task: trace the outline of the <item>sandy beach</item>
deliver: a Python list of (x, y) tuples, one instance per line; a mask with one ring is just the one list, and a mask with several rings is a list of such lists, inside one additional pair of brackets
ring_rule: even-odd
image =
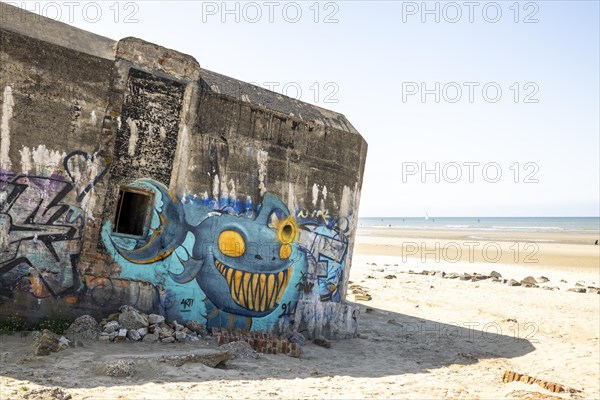
[[(600, 398), (599, 372), (600, 368), (600, 297), (594, 290), (600, 286), (600, 247), (593, 244), (599, 235), (518, 233), (507, 239), (506, 234), (458, 231), (405, 231), (377, 228), (360, 228), (357, 233), (347, 300), (360, 306), (359, 338), (332, 342), (328, 349), (307, 342), (299, 359), (281, 355), (262, 355), (257, 359), (234, 359), (224, 368), (211, 368), (201, 364), (187, 364), (177, 367), (158, 362), (158, 357), (175, 352), (187, 352), (198, 348), (217, 349), (216, 341), (172, 344), (84, 342), (84, 347), (64, 350), (45, 357), (32, 356), (30, 339), (15, 335), (3, 337), (1, 343), (0, 399), (64, 398), (68, 394), (74, 399), (326, 398), (503, 399)], [(125, 378), (109, 377), (98, 373), (96, 364), (117, 359), (134, 360), (135, 375)], [(561, 385), (567, 390), (555, 394), (539, 385), (520, 382), (503, 383), (502, 376), (508, 370)], [(502, 275), (501, 281), (448, 279), (442, 273), (476, 273), (488, 275), (494, 270)], [(539, 287), (509, 286), (502, 279), (521, 280), (528, 276), (536, 277)], [(441, 271), (435, 275), (421, 275), (422, 270)], [(355, 300), (359, 293), (367, 294), (370, 300)], [(575, 287), (586, 293), (568, 292)], [(492, 252), (500, 249), (500, 257)]]

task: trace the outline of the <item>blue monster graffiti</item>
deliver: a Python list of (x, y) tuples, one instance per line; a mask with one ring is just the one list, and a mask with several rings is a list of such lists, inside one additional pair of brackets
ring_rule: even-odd
[[(290, 282), (296, 280), (306, 268), (305, 254), (298, 249), (299, 228), (287, 207), (274, 195), (266, 194), (256, 210), (242, 210), (237, 214), (228, 214), (232, 210), (216, 209), (208, 205), (181, 202), (161, 184), (149, 179), (142, 179), (132, 183), (134, 187), (150, 189), (155, 193), (155, 214), (147, 236), (139, 239), (125, 238), (113, 233), (110, 226), (104, 229), (103, 236), (108, 247), (116, 250), (115, 259), (121, 257), (125, 268), (135, 265), (165, 263), (169, 280), (162, 279), (167, 286), (185, 285), (195, 279), (205, 298), (203, 316), (209, 326), (221, 326), (251, 328), (253, 320), (275, 314), (275, 319), (279, 314), (273, 312), (283, 304), (295, 302), (296, 292)], [(194, 305), (186, 301), (186, 309)]]

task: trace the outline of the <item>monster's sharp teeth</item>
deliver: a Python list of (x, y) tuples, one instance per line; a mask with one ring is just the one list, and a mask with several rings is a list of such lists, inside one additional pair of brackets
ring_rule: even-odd
[(254, 274), (252, 276), (253, 294), (254, 310), (259, 312), (260, 308), (260, 296), (261, 294), (259, 281), (260, 283), (260, 274)]
[(254, 310), (254, 290), (252, 282), (252, 274), (250, 273), (246, 273), (245, 272), (244, 277), (246, 283), (246, 287), (248, 299), (248, 309), (253, 310)]
[(286, 271), (281, 272), (283, 275), (282, 279), (278, 281), (279, 285), (278, 292), (276, 301), (278, 302), (276, 303), (280, 303), (282, 297), (288, 284), (291, 268), (290, 266)]
[(246, 296), (244, 288), (245, 288), (244, 281), (244, 273), (240, 271), (236, 271), (236, 278), (237, 296), (237, 300), (235, 299), (238, 304), (243, 307), (246, 307)]
[(252, 273), (239, 270), (229, 267), (215, 259), (215, 265), (230, 287), (230, 294), (235, 303), (251, 311), (259, 311), (263, 312), (275, 308), (280, 302), (284, 292), (289, 282), (291, 273), (291, 267), (284, 271), (276, 273)]
[(233, 284), (233, 280), (234, 272), (232, 268), (228, 268), (227, 270), (226, 279), (230, 287), (233, 287), (232, 282)]
[(267, 288), (267, 292), (269, 296), (267, 308), (272, 309), (274, 305), (275, 298), (276, 292), (275, 294), (276, 289), (275, 282), (275, 274), (269, 274), (268, 277)]
[(238, 295), (239, 295), (242, 284), (242, 278), (243, 274), (241, 271), (237, 270), (235, 271), (234, 286)]
[(265, 274), (260, 274), (260, 286), (259, 293), (261, 294), (260, 311), (265, 311), (267, 303), (267, 299), (268, 293), (266, 285), (266, 280), (267, 278)]

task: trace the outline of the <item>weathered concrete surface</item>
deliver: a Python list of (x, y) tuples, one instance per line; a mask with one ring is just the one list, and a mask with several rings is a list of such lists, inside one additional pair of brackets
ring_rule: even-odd
[[(3, 5), (0, 45), (1, 98), (0, 156), (0, 314), (20, 314), (31, 321), (50, 314), (71, 317), (87, 314), (100, 318), (128, 303), (147, 313), (156, 312), (171, 320), (199, 319), (208, 328), (225, 327), (283, 332), (301, 330), (308, 336), (346, 337), (356, 332), (358, 313), (345, 303), (367, 146), (366, 142), (343, 115), (311, 105), (203, 69), (193, 57), (135, 38), (113, 41)], [(144, 229), (138, 237), (115, 232), (115, 220), (136, 215)], [(134, 204), (119, 200), (122, 189), (141, 196)]]

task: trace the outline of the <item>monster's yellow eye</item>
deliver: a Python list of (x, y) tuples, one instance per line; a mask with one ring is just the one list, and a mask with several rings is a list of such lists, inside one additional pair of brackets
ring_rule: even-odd
[(237, 232), (229, 230), (222, 232), (219, 237), (218, 242), (219, 250), (225, 255), (231, 257), (239, 257), (243, 255), (245, 251), (245, 243), (243, 237)]
[(281, 222), (278, 226), (278, 237), (281, 242), (285, 244), (291, 243), (295, 240), (298, 233), (298, 229), (293, 217), (290, 216)]

